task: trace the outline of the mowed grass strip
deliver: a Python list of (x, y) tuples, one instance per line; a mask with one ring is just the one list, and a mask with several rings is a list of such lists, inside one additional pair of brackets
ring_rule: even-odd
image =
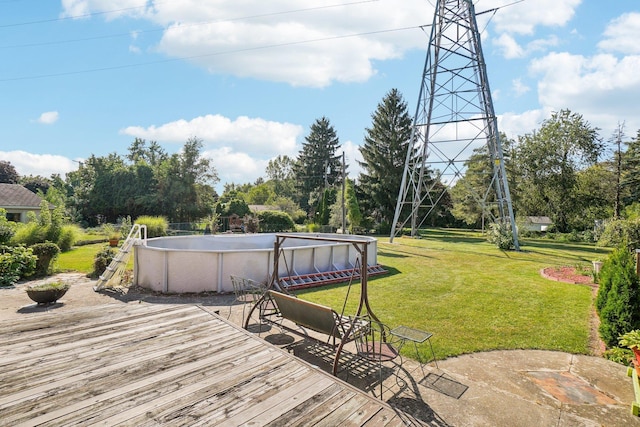
[[(86, 245), (73, 247), (70, 251), (60, 253), (56, 261), (55, 270), (59, 272), (63, 272), (76, 271), (88, 274), (92, 273), (94, 261), (96, 254), (109, 245), (105, 243), (95, 243)], [(127, 265), (128, 270), (133, 268), (133, 256), (130, 256)], [(117, 254), (119, 248), (113, 248)]]
[[(587, 245), (559, 243), (540, 240), (524, 241), (520, 252), (499, 250), (478, 233), (443, 230), (424, 232), (422, 239), (396, 238), (392, 244), (388, 242), (388, 238), (380, 237), (378, 243), (378, 261), (390, 271), (386, 276), (370, 278), (368, 292), (371, 309), (379, 319), (390, 326), (406, 325), (435, 333), (432, 341), (437, 358), (441, 359), (467, 353), (500, 349), (543, 349), (585, 354), (589, 353), (589, 337), (592, 296), (590, 287), (553, 281), (541, 277), (540, 269), (552, 266), (590, 266), (593, 259), (605, 257), (607, 251)], [(341, 312), (349, 286), (342, 284), (298, 293), (303, 298), (327, 305)], [(353, 285), (344, 314), (354, 314), (359, 300), (359, 283)], [(421, 350), (424, 357), (430, 356), (428, 348), (422, 345)], [(411, 345), (402, 352), (412, 357), (413, 349)]]

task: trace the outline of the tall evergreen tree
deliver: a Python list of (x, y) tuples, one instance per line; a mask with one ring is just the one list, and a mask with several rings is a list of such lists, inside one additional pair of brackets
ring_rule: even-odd
[(300, 206), (307, 211), (314, 200), (319, 200), (325, 188), (333, 185), (341, 179), (342, 173), (341, 155), (337, 155), (336, 151), (341, 147), (336, 132), (326, 117), (322, 117), (311, 125), (310, 132), (306, 138), (294, 167), (294, 171)]
[(622, 156), (621, 188), (623, 192), (623, 203), (625, 206), (630, 205), (636, 202), (640, 202), (640, 130), (638, 130), (635, 138), (627, 143), (627, 149)]
[(364, 144), (359, 148), (364, 160), (359, 163), (363, 170), (359, 177), (360, 185), (360, 190), (364, 196), (361, 200), (364, 211), (369, 215), (373, 216), (377, 221), (391, 223), (394, 215), (398, 194), (404, 171), (404, 164), (411, 134), (412, 120), (407, 111), (407, 105), (399, 91), (394, 88), (388, 92), (372, 115), (372, 127), (366, 129)]

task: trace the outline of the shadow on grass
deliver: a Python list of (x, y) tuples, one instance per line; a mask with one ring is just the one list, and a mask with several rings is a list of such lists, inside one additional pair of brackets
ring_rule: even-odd
[(403, 254), (395, 252), (389, 252), (378, 250), (377, 254), (380, 256), (391, 258), (407, 258), (411, 256), (413, 254)]

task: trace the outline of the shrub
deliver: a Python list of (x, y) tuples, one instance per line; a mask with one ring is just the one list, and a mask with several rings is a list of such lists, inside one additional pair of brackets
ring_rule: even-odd
[(23, 245), (30, 246), (37, 243), (43, 243), (46, 239), (46, 229), (39, 224), (37, 221), (32, 221), (25, 224), (19, 224), (13, 237), (11, 240), (11, 244), (16, 245)]
[(48, 274), (50, 270), (51, 263), (60, 252), (60, 248), (55, 244), (50, 242), (40, 243), (35, 244), (31, 247), (33, 254), (37, 256), (36, 266), (35, 270), (35, 274), (39, 276), (44, 276)]
[(168, 228), (168, 223), (166, 218), (159, 216), (141, 216), (136, 219), (135, 224), (146, 225), (147, 229), (147, 237), (151, 238), (156, 237), (166, 236)]
[[(62, 232), (63, 224), (64, 220), (63, 207), (61, 206), (51, 210), (49, 216), (50, 218), (49, 223), (45, 226), (46, 230), (46, 241), (55, 242), (57, 243), (59, 240)], [(44, 199), (40, 209), (48, 209), (48, 203)]]
[(384, 221), (375, 225), (375, 233), (381, 235), (389, 235), (391, 232), (391, 223)]
[(65, 252), (69, 251), (78, 240), (78, 239), (81, 234), (80, 228), (76, 225), (71, 224), (67, 224), (62, 227), (59, 238), (57, 244), (61, 251)]
[(504, 250), (510, 250), (514, 249), (514, 245), (512, 229), (510, 224), (504, 221), (501, 221), (490, 224), (488, 232), (487, 239), (490, 243), (495, 244), (499, 249)]
[(15, 233), (16, 225), (15, 223), (7, 220), (6, 217), (6, 209), (0, 207), (0, 245), (4, 245), (8, 244)]
[(618, 347), (614, 347), (609, 349), (604, 352), (603, 357), (608, 360), (627, 366), (629, 366), (634, 358), (633, 352), (629, 349)]
[(294, 223), (290, 215), (284, 212), (276, 211), (262, 211), (257, 214), (260, 232), (276, 232), (291, 231), (295, 229)]
[[(41, 210), (40, 217), (36, 218), (32, 211), (28, 213), (28, 222), (25, 224), (18, 224), (10, 240), (10, 244), (31, 246), (38, 243), (51, 242), (56, 243), (62, 251), (69, 251), (76, 241), (80, 232), (77, 226), (69, 224), (63, 226), (63, 215), (62, 208), (57, 208), (52, 211), (49, 210), (48, 203), (44, 199), (40, 206)], [(0, 237), (0, 242), (2, 241), (2, 237)]]
[(29, 276), (33, 274), (35, 270), (37, 257), (33, 254), (33, 250), (22, 245), (13, 247), (5, 246), (0, 246), (0, 286), (11, 286), (17, 282), (20, 278)]
[(639, 279), (635, 270), (635, 260), (631, 251), (624, 246), (620, 246), (605, 260), (599, 275), (599, 290), (596, 299), (596, 309), (600, 316), (600, 324), (599, 331), (602, 339), (609, 348), (615, 346), (620, 336), (634, 329), (640, 329), (640, 294)]
[(607, 222), (598, 241), (598, 245), (602, 246), (617, 247), (626, 242), (633, 248), (640, 248), (640, 218), (634, 218), (636, 219), (624, 220), (614, 220)]
[(116, 254), (115, 250), (108, 246), (104, 246), (101, 250), (97, 252), (94, 258), (93, 267), (93, 271), (88, 276), (92, 278), (97, 278), (104, 272), (106, 268), (112, 261)]
[(118, 218), (118, 223), (120, 227), (120, 232), (123, 239), (127, 238), (132, 228), (132, 223), (131, 216), (125, 216), (127, 217), (122, 217)]
[(4, 245), (8, 244), (11, 240), (15, 233), (15, 228), (8, 225), (9, 224), (4, 224), (0, 223), (0, 245)]

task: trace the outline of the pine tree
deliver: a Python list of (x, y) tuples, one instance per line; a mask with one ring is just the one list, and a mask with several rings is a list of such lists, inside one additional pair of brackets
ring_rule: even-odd
[(412, 121), (407, 111), (407, 105), (399, 91), (393, 88), (378, 105), (376, 110), (372, 115), (372, 127), (366, 129), (364, 144), (359, 148), (364, 161), (358, 163), (364, 169), (359, 178), (360, 184), (360, 190), (363, 194), (362, 205), (365, 211), (381, 222), (392, 223), (398, 194), (404, 171), (404, 165), (411, 135)]
[(319, 199), (325, 188), (339, 181), (342, 175), (341, 155), (337, 155), (336, 151), (341, 147), (336, 132), (326, 117), (322, 117), (311, 125), (310, 132), (306, 138), (294, 167), (294, 172), (296, 179), (296, 187), (300, 198), (299, 203), (303, 209), (308, 210), (310, 206), (310, 200)]
[(635, 202), (640, 202), (640, 129), (635, 139), (627, 143), (627, 150), (622, 156), (622, 166), (621, 187), (624, 193), (623, 201), (625, 205), (629, 205)]

